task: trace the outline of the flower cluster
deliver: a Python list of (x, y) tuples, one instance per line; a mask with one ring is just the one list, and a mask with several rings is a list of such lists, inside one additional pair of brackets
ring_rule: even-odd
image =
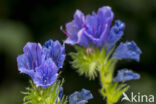
[[(100, 7), (97, 13), (93, 12), (92, 15), (86, 15), (86, 16), (79, 10), (76, 11), (74, 15), (74, 20), (66, 24), (66, 31), (64, 31), (65, 33), (68, 37), (65, 41), (65, 43), (73, 45), (77, 44), (82, 46), (89, 47), (95, 47), (93, 46), (100, 47), (104, 47), (108, 48), (108, 50), (112, 49), (114, 46), (120, 39), (123, 35), (123, 30), (125, 29), (125, 25), (122, 21), (118, 20), (116, 20), (114, 25), (111, 27), (112, 22), (114, 15), (114, 14), (109, 6), (105, 6), (101, 8)], [(116, 53), (115, 51), (114, 56), (115, 58), (126, 59), (133, 59), (139, 61), (139, 57), (141, 53), (141, 50), (139, 49), (134, 41), (130, 42), (122, 43), (117, 47)]]
[[(89, 14), (85, 16), (80, 10), (77, 10), (74, 15), (74, 19), (70, 22), (66, 24), (66, 32), (64, 29), (63, 31), (68, 37), (64, 42), (64, 43), (73, 45), (77, 44), (81, 46), (83, 46), (87, 48), (86, 50), (90, 49), (93, 50), (92, 52), (97, 49), (94, 48), (107, 48), (107, 54), (111, 50), (120, 39), (123, 35), (124, 32), (123, 31), (125, 28), (125, 23), (119, 20), (116, 20), (114, 25), (111, 27), (114, 14), (109, 6), (105, 6), (103, 7), (98, 9), (97, 13), (93, 12), (92, 15), (89, 15)], [(132, 41), (130, 42), (120, 43), (120, 44), (116, 49), (113, 55), (113, 58), (118, 59), (132, 59), (138, 61), (139, 61), (140, 57), (141, 51), (134, 41)]]
[(100, 8), (97, 13), (93, 12), (92, 15), (86, 15), (86, 16), (79, 10), (76, 11), (74, 15), (74, 20), (66, 24), (66, 33), (68, 37), (65, 41), (65, 43), (75, 45), (73, 44), (78, 44), (83, 46), (88, 47), (91, 45), (102, 47), (106, 44), (110, 46), (114, 45), (121, 37), (123, 35), (123, 31), (125, 27), (125, 24), (122, 22), (118, 20), (114, 23), (116, 24), (110, 28), (114, 15), (110, 7), (106, 6), (105, 6), (101, 8)]
[[(107, 98), (107, 103), (110, 104), (116, 103), (119, 99), (123, 92), (124, 92), (130, 87), (125, 84), (119, 83), (117, 82), (123, 82), (134, 79), (139, 79), (140, 75), (129, 70), (125, 69), (118, 72), (117, 77), (113, 78), (116, 62), (121, 59), (131, 59), (137, 61), (141, 60), (140, 59), (140, 55), (142, 52), (134, 41), (122, 43), (124, 42), (121, 42), (116, 48), (116, 43), (120, 40), (124, 33), (125, 25), (125, 23), (119, 20), (115, 20), (115, 24), (113, 26), (112, 23), (114, 16), (114, 14), (109, 6), (105, 6), (103, 7), (98, 9), (97, 13), (93, 12), (90, 16), (90, 14), (84, 15), (80, 10), (76, 10), (72, 21), (66, 24), (66, 29), (62, 31), (67, 35), (67, 39), (63, 42), (71, 45), (75, 45), (77, 44), (79, 46), (75, 46), (77, 52), (73, 52), (72, 51), (71, 56), (73, 59), (73, 67), (78, 68), (78, 73), (79, 71), (80, 75), (84, 74), (91, 79), (94, 79), (98, 74), (100, 77), (102, 87), (100, 91), (103, 96)], [(99, 74), (96, 73), (99, 72)]]
[[(122, 41), (116, 48), (116, 43), (120, 40), (124, 33), (125, 23), (119, 20), (115, 20), (115, 22), (112, 26), (113, 17), (114, 19), (114, 14), (109, 6), (105, 6), (98, 9), (97, 14), (95, 11), (91, 14), (84, 15), (80, 10), (76, 10), (74, 15), (74, 19), (70, 22), (66, 24), (66, 30), (61, 30), (68, 36), (64, 43), (74, 45), (79, 45), (75, 47), (77, 51), (70, 54), (73, 59), (72, 63), (74, 67), (79, 69), (78, 71), (81, 75), (84, 74), (91, 79), (93, 79), (98, 75), (100, 76), (101, 88), (100, 92), (103, 96), (103, 97), (107, 99), (107, 104), (113, 104), (117, 102), (120, 98), (123, 92), (124, 92), (130, 87), (125, 84), (118, 82), (123, 82), (135, 79), (139, 79), (140, 75), (132, 71), (127, 69), (123, 69), (118, 72), (116, 77), (114, 79), (115, 66), (118, 60), (123, 59), (130, 59), (135, 60), (139, 62), (140, 58), (141, 51), (137, 45), (134, 41), (122, 43)], [(63, 82), (57, 81), (58, 73), (59, 69), (63, 67), (63, 65), (65, 58), (65, 49), (64, 45), (62, 45), (57, 41), (47, 40), (43, 46), (39, 43), (34, 43), (28, 42), (23, 49), (24, 54), (17, 56), (18, 69), (20, 72), (29, 75), (32, 79), (34, 83), (31, 89), (27, 89), (28, 91), (25, 98), (28, 101), (25, 101), (26, 104), (31, 103), (36, 104), (40, 103), (49, 104), (66, 104), (69, 102), (69, 104), (86, 104), (89, 100), (93, 98), (93, 96), (89, 90), (83, 89), (79, 92), (75, 92), (69, 96), (69, 100), (67, 102), (67, 97), (63, 96), (63, 90), (62, 86)]]
[(21, 55), (17, 57), (18, 66), (18, 70), (22, 73), (28, 74), (33, 80), (36, 85), (36, 86), (47, 87), (50, 85), (57, 79), (59, 68), (62, 68), (65, 57), (65, 50), (64, 46), (62, 46), (58, 41), (54, 41), (50, 40), (44, 43), (46, 44), (43, 46), (42, 47), (40, 43), (34, 43), (28, 42), (25, 46), (23, 50), (24, 54)]
[(88, 101), (89, 100), (93, 98), (93, 96), (89, 90), (83, 89), (82, 88), (81, 92), (77, 92), (77, 91), (70, 95), (69, 98), (69, 104), (86, 104)]

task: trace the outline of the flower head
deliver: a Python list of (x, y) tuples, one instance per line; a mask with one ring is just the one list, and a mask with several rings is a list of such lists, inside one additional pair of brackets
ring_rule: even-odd
[(56, 81), (58, 75), (57, 71), (58, 73), (58, 68), (54, 62), (49, 58), (49, 60), (48, 58), (45, 62), (44, 60), (44, 63), (40, 65), (40, 66), (36, 68), (36, 71), (34, 75), (34, 79), (33, 79), (35, 84), (37, 85), (35, 86), (47, 87), (51, 85), (54, 81)]
[(46, 59), (51, 58), (52, 58), (55, 63), (56, 64), (58, 68), (62, 68), (63, 66), (63, 65), (65, 58), (65, 48), (63, 44), (63, 46), (58, 42), (60, 41), (55, 41), (49, 40), (45, 42), (44, 49), (44, 54), (46, 54)]
[(61, 45), (58, 41), (52, 42), (54, 41), (50, 40), (45, 43), (45, 46), (40, 46), (42, 45), (38, 43), (34, 43), (28, 42), (25, 46), (23, 50), (24, 52), (25, 53), (17, 57), (18, 69), (21, 73), (23, 73), (27, 74), (32, 77), (33, 80), (36, 85), (36, 86), (47, 87), (53, 83), (57, 78), (57, 73), (60, 67), (61, 68), (62, 68), (65, 57), (65, 52), (64, 54), (65, 49), (63, 45), (62, 47)]
[(89, 90), (83, 89), (82, 88), (81, 92), (77, 92), (77, 91), (70, 95), (69, 98), (69, 104), (86, 104), (88, 101), (89, 100), (93, 98), (93, 96)]
[(121, 43), (120, 44), (117, 48), (113, 56), (114, 58), (125, 59), (132, 59), (138, 61), (140, 60), (140, 55), (142, 52), (141, 51), (134, 41), (131, 42)]
[(65, 41), (65, 43), (75, 45), (73, 44), (78, 44), (87, 47), (89, 47), (89, 45), (93, 45), (98, 47), (103, 47), (103, 46), (106, 42), (108, 35), (109, 35), (110, 27), (111, 26), (114, 15), (110, 7), (109, 6), (105, 6), (101, 8), (100, 7), (97, 13), (93, 12), (92, 15), (86, 15), (86, 16), (79, 10), (76, 11), (74, 15), (74, 20), (66, 24), (66, 28), (65, 35), (66, 33), (68, 37)]
[(127, 81), (135, 79), (139, 79), (140, 77), (140, 75), (136, 73), (133, 72), (133, 71), (126, 69), (121, 69), (123, 70), (119, 70), (116, 77), (115, 77), (114, 81), (119, 82), (123, 81)]

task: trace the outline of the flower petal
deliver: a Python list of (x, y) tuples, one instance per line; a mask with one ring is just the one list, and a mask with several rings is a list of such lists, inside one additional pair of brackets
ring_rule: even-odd
[(77, 104), (87, 104), (89, 102), (85, 100), (83, 100), (76, 103)]
[(112, 22), (114, 15), (110, 7), (109, 6), (105, 6), (101, 8), (100, 7), (97, 14), (98, 16), (99, 23), (103, 24), (101, 28), (103, 30), (100, 36), (99, 45), (100, 43), (102, 48), (108, 36), (108, 31), (109, 33), (110, 26), (112, 23)]
[(54, 81), (56, 81), (58, 74), (57, 75), (58, 70), (57, 66), (55, 64), (52, 60), (53, 59), (49, 59), (47, 60), (40, 66), (36, 68), (36, 72), (34, 76), (33, 80), (36, 85), (36, 86), (47, 87), (51, 85)]
[(23, 49), (27, 62), (27, 64), (29, 68), (29, 69), (33, 69), (34, 71), (35, 67), (37, 67), (42, 64), (42, 63), (44, 60), (43, 56), (42, 55), (42, 48), (41, 44), (37, 43), (39, 44), (35, 43), (28, 42)]
[(26, 60), (24, 53), (23, 55), (21, 55), (17, 57), (18, 69), (21, 73), (23, 73), (27, 74), (33, 78), (34, 72), (35, 71), (28, 68), (28, 64)]
[(84, 15), (80, 10), (76, 10), (75, 14), (74, 15), (74, 20), (66, 24), (66, 29), (67, 33), (66, 33), (68, 37), (66, 41), (65, 39), (65, 43), (73, 45), (74, 44), (76, 44), (78, 38), (77, 35), (79, 31), (83, 26), (84, 19)]
[(99, 21), (100, 22), (102, 22), (104, 24), (109, 24), (109, 26), (112, 22), (114, 15), (114, 14), (111, 9), (112, 8), (108, 6), (104, 6), (104, 7), (98, 9), (98, 13), (97, 13)]
[(62, 45), (58, 42), (60, 41), (55, 41), (50, 40), (46, 41), (44, 46), (46, 46), (42, 49), (44, 50), (44, 54), (46, 55), (46, 59), (50, 58), (54, 61), (58, 68), (62, 68), (63, 66), (63, 65), (65, 58), (65, 49), (64, 45)]
[(74, 19), (73, 21), (66, 24), (66, 29), (68, 38), (70, 38), (73, 42), (73, 43), (77, 41), (77, 34), (79, 30), (79, 28), (76, 23)]
[(74, 15), (74, 20), (78, 28), (81, 29), (83, 26), (83, 24), (85, 16), (84, 15), (80, 10), (76, 10), (76, 11)]
[(85, 34), (85, 28), (81, 29), (78, 33), (78, 39), (77, 43), (82, 46), (89, 47), (89, 41)]
[(115, 77), (114, 81), (119, 82), (123, 81), (127, 81), (135, 79), (140, 79), (140, 75), (138, 73), (134, 73), (133, 71), (126, 69), (121, 69), (123, 70), (119, 70), (116, 77)]
[(88, 100), (93, 98), (93, 96), (90, 91), (83, 88), (80, 93), (82, 99), (84, 100)]
[(125, 59), (132, 59), (138, 61), (140, 60), (140, 55), (142, 52), (141, 51), (134, 41), (131, 42), (121, 43), (120, 44), (117, 48), (113, 56), (114, 58)]
[(93, 96), (89, 90), (83, 89), (82, 88), (81, 92), (77, 92), (77, 91), (70, 95), (69, 98), (69, 104), (86, 104), (88, 101), (89, 100), (93, 98)]
[(93, 37), (98, 38), (97, 34), (98, 30), (98, 25), (99, 27), (97, 16), (96, 14), (92, 15), (87, 15), (86, 18), (87, 31), (88, 33), (93, 35)]
[(120, 20), (116, 20), (115, 23), (114, 27), (113, 25), (112, 27), (107, 38), (107, 42), (106, 45), (111, 47), (121, 38), (123, 34), (123, 30), (125, 29), (125, 24), (121, 21)]
[(74, 45), (77, 44), (77, 40), (73, 41), (75, 40), (73, 40), (69, 37), (63, 42), (66, 44)]

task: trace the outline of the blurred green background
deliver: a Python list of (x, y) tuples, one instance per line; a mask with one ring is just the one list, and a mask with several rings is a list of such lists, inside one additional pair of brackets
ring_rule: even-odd
[[(23, 46), (29, 41), (34, 42), (39, 42), (43, 44), (46, 40), (50, 39), (63, 41), (66, 37), (60, 30), (60, 26), (72, 20), (72, 17), (76, 9), (80, 9), (86, 14), (96, 11), (100, 7), (107, 5), (111, 6), (115, 14), (115, 19), (120, 19), (126, 23), (126, 29), (122, 41), (133, 40), (136, 42), (143, 52), (141, 56), (141, 61), (138, 63), (134, 61), (122, 61), (118, 63), (116, 69), (124, 68), (126, 67), (132, 69), (137, 72), (139, 72), (142, 76), (140, 80), (127, 82), (131, 87), (128, 92), (133, 92), (137, 94), (139, 91), (141, 94), (152, 95), (156, 96), (156, 79), (155, 75), (156, 55), (156, 0), (48, 0), (0, 0), (0, 104), (22, 104), (23, 95), (19, 92), (24, 90), (29, 85), (28, 81), (31, 79), (27, 75), (19, 74), (17, 68), (16, 57), (22, 53)], [(94, 100), (90, 100), (88, 104), (105, 104), (103, 99), (98, 92), (100, 87), (100, 84), (97, 77), (95, 81), (90, 81), (83, 76), (79, 76), (79, 74), (70, 66), (71, 56), (67, 55), (66, 59), (61, 77), (65, 78), (64, 89), (64, 94), (68, 95), (77, 90), (79, 91), (82, 88), (90, 89), (94, 96)], [(74, 51), (73, 47), (66, 45), (66, 53)], [(128, 104), (134, 104), (125, 101), (121, 103)], [(153, 103), (148, 103), (136, 103), (139, 104), (151, 104)], [(120, 100), (118, 104), (121, 104)], [(156, 104), (156, 102), (152, 104)]]

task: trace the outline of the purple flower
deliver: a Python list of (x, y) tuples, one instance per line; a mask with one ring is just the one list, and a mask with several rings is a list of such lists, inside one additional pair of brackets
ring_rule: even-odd
[(83, 89), (82, 88), (81, 92), (77, 92), (77, 91), (70, 95), (69, 98), (69, 104), (86, 104), (88, 101), (89, 100), (93, 98), (93, 96), (89, 90)]
[(140, 77), (140, 75), (136, 73), (133, 72), (133, 71), (126, 69), (121, 69), (123, 70), (119, 70), (116, 77), (115, 77), (114, 81), (119, 82), (123, 81), (127, 81), (135, 79), (139, 79)]
[(44, 59), (44, 55), (42, 53), (42, 46), (38, 43), (39, 44), (35, 43), (32, 43), (28, 42), (25, 46), (23, 50), (24, 52), (25, 53), (17, 57), (18, 66), (18, 70), (22, 73), (24, 73), (30, 75), (32, 77), (34, 77), (34, 72), (36, 71), (35, 68), (39, 66), (43, 63)]
[(121, 39), (119, 38), (121, 38), (123, 34), (123, 30), (125, 29), (125, 25), (122, 21), (118, 20), (116, 20), (115, 23), (115, 25), (111, 27), (111, 28), (108, 35), (106, 45), (111, 47), (112, 48), (117, 41)]
[(140, 60), (140, 55), (142, 52), (141, 51), (134, 41), (131, 42), (121, 43), (120, 44), (116, 49), (116, 50), (113, 56), (114, 58), (125, 59), (132, 59), (138, 61)]
[[(114, 15), (110, 7), (109, 6), (105, 6), (101, 8), (100, 7), (97, 13), (93, 12), (92, 15), (86, 15), (86, 16), (79, 10), (76, 11), (74, 15), (74, 20), (66, 24), (66, 31), (64, 31), (65, 33), (68, 37), (65, 41), (65, 43), (70, 44), (72, 45), (77, 44), (87, 47), (89, 47), (89, 45), (93, 45), (98, 47), (103, 47), (103, 46), (106, 42), (108, 35), (109, 35), (110, 27), (111, 26)], [(118, 27), (117, 25), (116, 27)]]
[(40, 65), (40, 66), (36, 68), (36, 71), (34, 75), (34, 80), (33, 78), (35, 85), (36, 83), (36, 87), (37, 86), (45, 87), (45, 88), (49, 86), (55, 81), (56, 81), (58, 75), (57, 71), (58, 73), (58, 68), (54, 62), (53, 63), (52, 59), (48, 58), (50, 59), (48, 59), (45, 61), (44, 62), (44, 63)]
[(25, 46), (23, 50), (24, 52), (25, 53), (17, 57), (18, 69), (21, 73), (23, 73), (27, 74), (32, 77), (33, 80), (36, 85), (36, 86), (47, 87), (53, 83), (57, 78), (57, 73), (60, 67), (61, 68), (62, 68), (65, 57), (65, 52), (64, 54), (65, 49), (63, 45), (62, 47), (61, 44), (57, 41), (53, 42), (52, 40), (48, 40), (43, 47), (38, 43), (32, 43), (28, 42)]
[(44, 52), (46, 55), (46, 59), (51, 58), (52, 58), (55, 63), (56, 64), (58, 68), (62, 68), (63, 66), (63, 65), (65, 58), (65, 48), (63, 44), (63, 46), (58, 42), (60, 41), (56, 41), (48, 40), (47, 42), (46, 40), (44, 47), (45, 45)]
[[(66, 24), (66, 31), (63, 30), (64, 33), (67, 34), (68, 38), (65, 41), (65, 43), (73, 45), (76, 44), (89, 48), (89, 46), (94, 47), (94, 46), (102, 48), (102, 47), (106, 47), (107, 48), (107, 52), (109, 52), (120, 39), (123, 35), (125, 27), (125, 23), (119, 20), (116, 20), (114, 25), (110, 28), (114, 15), (110, 7), (108, 6), (104, 6), (97, 11), (97, 13), (93, 12), (92, 15), (86, 15), (86, 16), (79, 10), (76, 11), (74, 15), (74, 19), (70, 22)], [(139, 62), (141, 51), (134, 41), (131, 42), (121, 43), (117, 48), (113, 56), (115, 57), (113, 58), (126, 59), (133, 59)]]

